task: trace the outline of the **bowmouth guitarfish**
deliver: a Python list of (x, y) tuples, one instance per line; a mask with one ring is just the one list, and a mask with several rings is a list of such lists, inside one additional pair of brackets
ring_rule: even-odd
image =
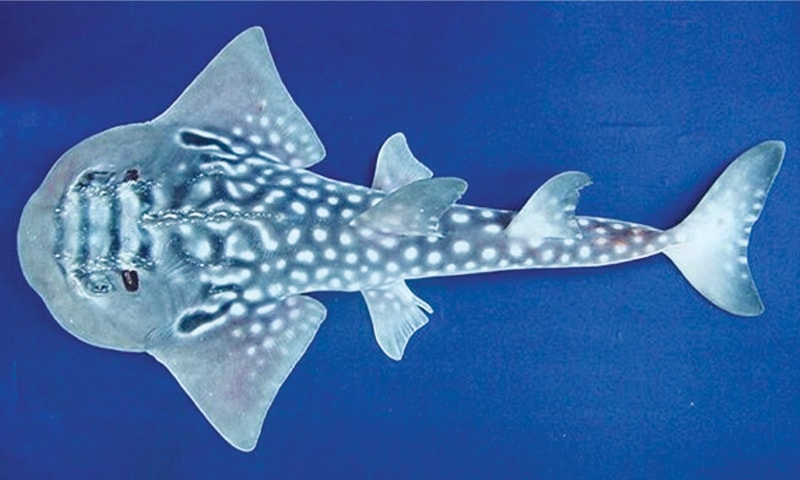
[(372, 186), (366, 187), (325, 178), (308, 170), (326, 155), (321, 141), (280, 80), (261, 28), (248, 28), (223, 49), (164, 113), (151, 121), (112, 128), (79, 143), (60, 158), (24, 208), (18, 230), (18, 254), (25, 277), (62, 327), (86, 343), (115, 350), (147, 352), (167, 367), (215, 429), (234, 447), (248, 452), (255, 447), (266, 413), (283, 382), (306, 350), (326, 315), (325, 307), (307, 293), (321, 291), (360, 292), (366, 302), (378, 344), (388, 357), (400, 361), (411, 335), (426, 323), (432, 308), (407, 287), (407, 279), (531, 268), (598, 267), (664, 253), (706, 299), (734, 315), (753, 316), (764, 310), (748, 267), (747, 248), (752, 226), (759, 217), (786, 150), (781, 141), (767, 141), (752, 147), (732, 162), (686, 219), (667, 231), (625, 221), (575, 214), (580, 190), (591, 183), (588, 174), (576, 171), (561, 172), (538, 188), (518, 213), (457, 204), (468, 184), (460, 178), (437, 177), (413, 155), (402, 133), (391, 135), (379, 151)]

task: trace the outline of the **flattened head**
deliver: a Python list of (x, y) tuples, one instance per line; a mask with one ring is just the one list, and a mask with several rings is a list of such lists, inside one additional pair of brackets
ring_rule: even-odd
[(164, 314), (165, 299), (154, 298), (166, 294), (147, 273), (154, 253), (151, 244), (137, 229), (135, 211), (144, 209), (148, 194), (147, 182), (141, 177), (141, 170), (147, 168), (147, 159), (161, 141), (148, 125), (132, 125), (113, 129), (95, 136), (79, 144), (61, 157), (25, 206), (19, 225), (17, 240), (20, 263), (26, 279), (42, 297), (53, 315), (65, 329), (88, 343), (123, 350), (141, 350), (148, 333)]

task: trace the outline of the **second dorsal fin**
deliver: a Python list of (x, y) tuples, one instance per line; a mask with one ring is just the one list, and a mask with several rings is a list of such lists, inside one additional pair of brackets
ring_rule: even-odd
[(552, 177), (533, 194), (520, 211), (505, 229), (505, 233), (510, 237), (531, 239), (532, 238), (581, 238), (580, 229), (575, 219), (575, 211), (579, 198), (579, 190), (592, 183), (590, 177), (585, 173), (577, 171), (568, 171)]

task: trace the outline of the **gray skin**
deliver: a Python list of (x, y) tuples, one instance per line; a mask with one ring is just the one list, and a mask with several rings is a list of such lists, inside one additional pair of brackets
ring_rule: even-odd
[(749, 234), (782, 161), (785, 148), (781, 142), (765, 142), (744, 153), (726, 171), (685, 221), (668, 231), (622, 221), (575, 215), (579, 190), (591, 182), (582, 172), (565, 172), (542, 185), (519, 213), (454, 204), (467, 188), (460, 178), (437, 178), (412, 155), (401, 133), (391, 136), (380, 151), (372, 188), (331, 180), (306, 170), (325, 156), (323, 145), (280, 81), (261, 29), (252, 28), (239, 35), (219, 54), (165, 113), (149, 122), (118, 127), (85, 140), (60, 158), (24, 209), (17, 236), (22, 271), (61, 326), (85, 342), (110, 349), (149, 352), (169, 369), (214, 427), (235, 447), (248, 452), (255, 447), (266, 412), (279, 388), (310, 343), (326, 313), (324, 306), (304, 293), (329, 290), (361, 292), (368, 305), (378, 343), (387, 355), (399, 361), (412, 334), (426, 323), (431, 308), (408, 289), (406, 279), (517, 269), (600, 266), (634, 260), (664, 252), (705, 297), (730, 313), (753, 316), (764, 309), (746, 264)]

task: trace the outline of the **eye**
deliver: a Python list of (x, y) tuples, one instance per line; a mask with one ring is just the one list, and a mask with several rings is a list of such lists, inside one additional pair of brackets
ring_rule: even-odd
[(136, 270), (122, 270), (122, 278), (125, 289), (129, 292), (136, 292), (139, 288), (139, 279), (138, 274)]
[(123, 182), (128, 182), (135, 181), (139, 179), (139, 173), (137, 169), (130, 169), (125, 172), (125, 173), (123, 177)]

